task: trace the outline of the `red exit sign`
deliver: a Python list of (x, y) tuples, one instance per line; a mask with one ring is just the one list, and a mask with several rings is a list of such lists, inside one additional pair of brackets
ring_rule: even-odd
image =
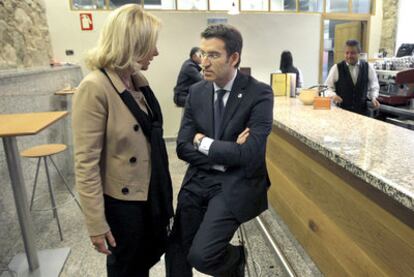
[(93, 30), (93, 26), (92, 13), (80, 13), (80, 18), (81, 30), (86, 31)]

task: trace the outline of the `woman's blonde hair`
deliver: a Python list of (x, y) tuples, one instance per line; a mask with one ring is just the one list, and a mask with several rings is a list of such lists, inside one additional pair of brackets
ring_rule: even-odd
[(137, 4), (124, 5), (110, 13), (101, 31), (97, 46), (89, 51), (85, 60), (87, 67), (92, 70), (102, 68), (108, 68), (122, 71), (131, 69), (136, 70), (138, 65), (137, 61), (141, 60), (150, 54), (155, 48), (161, 23), (159, 19), (153, 15), (145, 11)]

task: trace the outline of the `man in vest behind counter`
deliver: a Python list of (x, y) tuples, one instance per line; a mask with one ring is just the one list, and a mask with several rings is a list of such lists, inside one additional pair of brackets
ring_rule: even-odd
[(328, 96), (333, 96), (333, 102), (344, 109), (350, 111), (363, 115), (367, 115), (367, 99), (371, 100), (373, 107), (377, 109), (380, 105), (377, 99), (379, 91), (379, 83), (374, 68), (365, 61), (359, 59), (359, 55), (361, 51), (360, 45), (357, 40), (348, 40), (345, 45), (345, 60), (337, 64), (333, 65), (325, 83), (328, 87)]

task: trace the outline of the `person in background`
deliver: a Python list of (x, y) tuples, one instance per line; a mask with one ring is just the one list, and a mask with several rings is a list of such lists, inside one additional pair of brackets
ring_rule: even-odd
[(163, 120), (159, 104), (142, 72), (148, 69), (150, 62), (159, 54), (156, 46), (160, 25), (159, 19), (147, 12), (143, 11), (140, 5), (130, 4), (114, 10), (108, 17), (103, 27), (96, 47), (89, 52), (86, 62), (91, 71), (82, 81), (74, 98), (73, 113), (73, 127), (76, 185), (84, 212), (85, 220), (92, 244), (98, 252), (107, 255), (107, 272), (109, 277), (148, 277), (150, 268), (157, 262), (165, 251), (170, 220), (173, 216), (172, 199), (172, 188), (162, 127)]
[(179, 193), (176, 214), (169, 247), (166, 255), (167, 277), (185, 277), (192, 276), (192, 267), (203, 273), (215, 276), (240, 277), (244, 276), (245, 254), (243, 246), (234, 246), (229, 243), (239, 226), (267, 209), (267, 189), (270, 185), (265, 162), (266, 140), (271, 131), (273, 118), (273, 92), (269, 86), (241, 73), (236, 69), (239, 67), (243, 41), (240, 32), (232, 26), (220, 24), (207, 27), (201, 34), (201, 49), (204, 80), (190, 87), (183, 117), (177, 140), (177, 156), (189, 164)]
[(334, 102), (344, 109), (350, 111), (363, 115), (367, 115), (368, 109), (367, 104), (367, 100), (370, 99), (374, 108), (379, 108), (380, 104), (377, 99), (379, 92), (379, 85), (375, 70), (371, 65), (364, 61), (359, 59), (359, 55), (361, 51), (360, 45), (357, 40), (348, 40), (345, 45), (345, 59), (339, 63), (332, 66), (325, 83), (328, 87), (327, 95), (332, 97)]
[(200, 48), (196, 47), (193, 47), (190, 52), (190, 58), (185, 61), (182, 65), (178, 76), (176, 85), (174, 89), (174, 103), (179, 107), (184, 107), (190, 86), (202, 80), (203, 78), (200, 72), (201, 68), (199, 64), (201, 64)]
[(283, 51), (281, 55), (280, 63), (280, 67), (279, 68), (282, 73), (295, 73), (296, 75), (296, 88), (302, 88), (303, 86), (303, 75), (300, 69), (299, 69), (293, 65), (293, 59), (292, 55), (290, 51)]

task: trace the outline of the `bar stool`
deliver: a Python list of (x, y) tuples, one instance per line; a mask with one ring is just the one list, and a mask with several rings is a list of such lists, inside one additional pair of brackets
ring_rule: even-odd
[(38, 174), (42, 158), (44, 162), (48, 186), (51, 202), (51, 210), (53, 211), (53, 215), (56, 219), (61, 240), (63, 241), (63, 237), (60, 223), (57, 211), (58, 205), (57, 207), (53, 188), (51, 182), (48, 165), (47, 164), (47, 158), (49, 158), (62, 180), (65, 186), (78, 206), (83, 211), (79, 203), (74, 194), (68, 185), (65, 179), (56, 165), (51, 156), (57, 154), (66, 150), (67, 146), (63, 144), (44, 144), (27, 149), (21, 152), (20, 155), (27, 158), (38, 158), (37, 166), (31, 199), (30, 206), (30, 211), (32, 211), (33, 204), (36, 190)]

